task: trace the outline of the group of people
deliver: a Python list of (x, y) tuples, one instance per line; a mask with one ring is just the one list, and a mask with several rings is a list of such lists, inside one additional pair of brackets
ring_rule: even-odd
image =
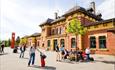
[[(35, 44), (34, 44), (30, 47), (29, 52), (29, 57), (28, 66), (32, 65), (33, 66), (35, 62), (35, 51), (38, 50), (36, 51), (40, 52), (41, 62), (41, 66), (44, 67), (45, 65), (45, 60), (44, 60), (46, 57), (46, 55), (40, 51), (40, 50), (36, 48)], [(19, 57), (22, 58), (24, 58), (24, 54), (26, 50), (27, 47), (26, 44), (22, 44), (20, 47), (20, 50), (21, 52)]]
[[(85, 51), (80, 50), (78, 47), (76, 49), (72, 49), (69, 51), (62, 46), (60, 48), (57, 44), (55, 51), (56, 49), (57, 54), (56, 59), (56, 61), (62, 61), (66, 59), (68, 59), (72, 61), (90, 61), (90, 57), (91, 59), (90, 54), (90, 49), (88, 48), (85, 49)], [(93, 60), (92, 59), (92, 61), (93, 61)]]
[[(36, 49), (34, 44), (30, 47), (29, 54), (29, 59), (28, 66), (30, 66), (31, 62), (33, 66), (34, 65), (35, 59), (35, 51)], [(21, 46), (20, 44), (20, 54), (19, 58), (24, 58), (24, 54), (26, 50), (27, 46), (26, 44), (22, 44)]]
[(60, 61), (67, 58), (69, 51), (68, 53), (67, 49), (65, 49), (63, 45), (60, 47), (58, 46), (60, 45), (56, 45), (55, 49), (57, 53), (56, 60), (56, 61)]

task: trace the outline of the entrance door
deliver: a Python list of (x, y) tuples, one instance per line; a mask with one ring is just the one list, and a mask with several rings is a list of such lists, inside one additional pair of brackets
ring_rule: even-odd
[(53, 42), (53, 50), (55, 50), (57, 43), (58, 45), (57, 39), (54, 39)]

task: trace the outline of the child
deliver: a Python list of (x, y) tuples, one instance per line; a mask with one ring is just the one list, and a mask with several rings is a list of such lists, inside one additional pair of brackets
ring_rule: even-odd
[(40, 51), (41, 63), (41, 67), (45, 67), (45, 61), (46, 55), (41, 52)]

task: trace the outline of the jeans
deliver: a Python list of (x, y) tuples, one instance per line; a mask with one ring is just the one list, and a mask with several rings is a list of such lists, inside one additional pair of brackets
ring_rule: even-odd
[(86, 60), (90, 60), (90, 56), (89, 55), (91, 54), (86, 54)]
[(23, 58), (24, 56), (24, 51), (21, 51), (20, 56), (20, 58)]
[(28, 64), (29, 66), (32, 61), (32, 66), (34, 64), (35, 58), (35, 53), (31, 53), (30, 56), (30, 58)]

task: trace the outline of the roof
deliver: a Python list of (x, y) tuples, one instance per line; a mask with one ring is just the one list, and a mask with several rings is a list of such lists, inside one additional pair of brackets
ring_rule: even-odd
[(60, 21), (65, 20), (65, 16), (64, 18), (63, 16), (59, 18), (54, 20), (54, 21), (51, 22), (52, 24)]
[(31, 35), (29, 36), (31, 37), (36, 37), (41, 35), (41, 33), (35, 33)]
[(93, 18), (94, 18), (99, 21), (103, 19), (99, 17), (96, 17), (98, 16), (88, 11), (84, 8), (79, 6), (74, 6), (74, 7), (67, 11), (63, 16), (67, 16), (73, 13), (80, 12), (81, 12)]
[(23, 37), (22, 36), (22, 40), (24, 38), (28, 38), (30, 36), (27, 35)]
[[(89, 24), (85, 23), (84, 26), (91, 26), (100, 24), (107, 23), (111, 22), (115, 22), (115, 18), (111, 18), (113, 19), (102, 20), (102, 21), (93, 22)], [(115, 23), (114, 23), (114, 24), (115, 24)]]
[(40, 26), (46, 25), (49, 24), (53, 21), (55, 20), (48, 18), (46, 21), (39, 25)]

